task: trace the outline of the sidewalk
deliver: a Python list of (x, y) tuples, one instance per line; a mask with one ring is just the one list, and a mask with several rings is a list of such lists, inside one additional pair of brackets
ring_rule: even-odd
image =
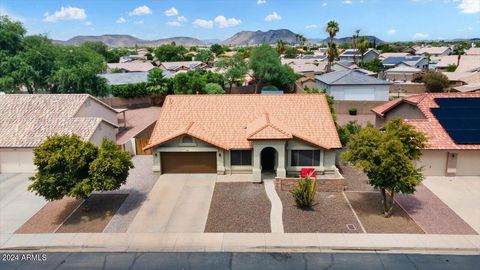
[(64, 234), (0, 234), (0, 245), (2, 250), (70, 251), (194, 251), (259, 252), (289, 252), (334, 251), (404, 251), (422, 253), (466, 253), (480, 255), (480, 235), (430, 235), (398, 234), (340, 234), (294, 233), (290, 234), (276, 233), (173, 233), (156, 234), (155, 233), (66, 233)]

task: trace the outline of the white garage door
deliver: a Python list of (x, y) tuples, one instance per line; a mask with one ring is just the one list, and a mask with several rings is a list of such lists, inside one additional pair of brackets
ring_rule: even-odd
[(0, 173), (35, 173), (35, 167), (33, 163), (33, 153), (31, 149), (19, 149), (17, 150), (0, 150)]
[(458, 153), (457, 170), (457, 175), (460, 176), (480, 176), (480, 151), (467, 151)]
[(422, 155), (421, 159), (417, 163), (417, 167), (423, 166), (423, 171), (424, 175), (429, 176), (444, 176), (446, 173), (447, 159), (447, 153), (444, 151), (422, 151)]
[(347, 100), (375, 100), (375, 90), (371, 88), (360, 88), (356, 89), (345, 89), (345, 95), (344, 99)]

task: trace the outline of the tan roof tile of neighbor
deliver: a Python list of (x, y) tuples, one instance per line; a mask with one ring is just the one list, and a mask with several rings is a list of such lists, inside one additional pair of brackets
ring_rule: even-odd
[(467, 72), (480, 71), (480, 55), (462, 55), (460, 59), (460, 63), (455, 71), (458, 72)]
[(107, 63), (108, 68), (111, 69), (122, 69), (131, 72), (147, 72), (156, 67), (149, 62), (147, 61), (130, 61), (132, 62), (116, 63)]
[(405, 119), (409, 124), (413, 125), (416, 129), (425, 133), (428, 138), (428, 145), (426, 149), (439, 149), (462, 150), (476, 150), (480, 149), (480, 144), (456, 144), (441, 125), (431, 111), (431, 108), (435, 108), (438, 107), (434, 99), (437, 98), (480, 98), (480, 93), (425, 93), (394, 100), (380, 106), (373, 108), (372, 111), (383, 117), (386, 112), (402, 102), (407, 102), (411, 104), (415, 104), (425, 116), (427, 119)]
[(415, 54), (419, 55), (420, 54), (424, 54), (426, 53), (434, 55), (435, 54), (441, 54), (448, 50), (450, 48), (446, 46), (438, 47), (430, 47), (426, 46), (428, 47), (420, 47), (416, 50)]
[(102, 120), (101, 118), (91, 117), (74, 117), (80, 108), (88, 98), (96, 99), (86, 94), (7, 94), (5, 95), (0, 95), (0, 147), (37, 147), (46, 137), (56, 134), (72, 134), (74, 133), (87, 140), (91, 137), (93, 133)]
[(465, 55), (480, 55), (480, 47), (473, 47), (467, 50), (465, 50)]
[(165, 143), (179, 136), (187, 134), (223, 149), (247, 149), (252, 148), (252, 140), (286, 139), (297, 138), (322, 148), (328, 149), (341, 147), (337, 132), (324, 94), (300, 94), (266, 95), (251, 94), (253, 95), (171, 95), (167, 97), (149, 142), (148, 149)]

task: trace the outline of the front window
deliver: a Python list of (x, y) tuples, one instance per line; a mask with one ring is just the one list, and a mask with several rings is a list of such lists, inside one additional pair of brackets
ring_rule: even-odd
[(250, 150), (235, 150), (231, 151), (231, 165), (243, 166), (247, 166), (252, 165), (252, 151)]
[(305, 166), (320, 166), (320, 150), (292, 150), (291, 153), (291, 165), (292, 167)]

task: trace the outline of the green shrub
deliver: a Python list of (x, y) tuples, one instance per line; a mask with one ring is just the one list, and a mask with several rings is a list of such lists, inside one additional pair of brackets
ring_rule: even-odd
[(297, 207), (304, 209), (309, 208), (311, 208), (314, 202), (316, 193), (316, 179), (314, 178), (307, 177), (303, 179), (300, 179), (298, 183), (298, 187), (296, 188), (291, 192), (294, 198)]
[(140, 83), (121, 85), (112, 85), (111, 88), (111, 92), (113, 96), (118, 97), (127, 98), (140, 97), (149, 95), (149, 90), (147, 89), (150, 85), (149, 83), (143, 82), (144, 83)]
[(357, 109), (355, 108), (350, 108), (349, 110), (349, 114), (352, 115), (357, 115)]
[(279, 90), (276, 86), (272, 85), (267, 85), (263, 86), (262, 90)]
[(224, 94), (225, 92), (221, 85), (220, 85), (216, 83), (207, 83), (204, 89), (205, 93), (210, 94)]

